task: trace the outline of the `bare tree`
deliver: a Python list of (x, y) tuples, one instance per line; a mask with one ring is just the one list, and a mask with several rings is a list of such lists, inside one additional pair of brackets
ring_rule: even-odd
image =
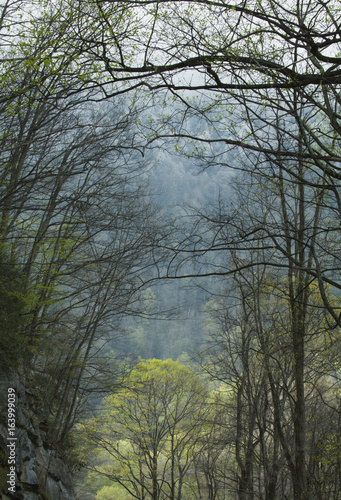
[[(266, 458), (267, 438), (273, 444), (273, 463), (266, 461), (267, 485), (263, 485), (269, 498), (274, 494), (281, 463), (285, 460), (291, 476), (294, 498), (313, 494), (308, 485), (314, 481), (308, 477), (307, 467), (311, 444), (308, 438), (308, 424), (311, 406), (319, 399), (321, 388), (319, 380), (331, 378), (327, 391), (332, 398), (333, 383), (339, 381), (334, 371), (329, 369), (332, 343), (339, 342), (339, 331), (330, 324), (329, 313), (321, 296), (319, 282), (315, 279), (316, 267), (315, 254), (322, 264), (329, 260), (328, 246), (322, 254), (325, 231), (322, 221), (329, 206), (324, 204), (325, 189), (311, 181), (311, 188), (297, 181), (301, 175), (308, 175), (312, 181), (311, 172), (299, 165), (293, 167), (294, 180), (280, 168), (276, 169), (270, 165), (272, 175), (267, 176), (264, 165), (260, 173), (245, 174), (239, 182), (238, 195), (234, 200), (232, 207), (214, 214), (201, 215), (201, 221), (209, 228), (200, 233), (215, 242), (201, 254), (207, 260), (208, 252), (225, 251), (228, 259), (225, 274), (235, 285), (229, 290), (230, 302), (217, 309), (217, 314), (228, 320), (219, 336), (219, 370), (213, 367), (214, 377), (235, 385), (237, 414), (236, 443), (242, 442), (244, 448), (236, 447), (236, 458), (240, 471), (240, 498), (252, 498), (255, 482), (254, 471), (259, 445), (261, 457)], [(329, 288), (328, 301), (336, 306), (337, 300)], [(314, 349), (322, 342), (325, 346), (325, 356)], [(338, 415), (337, 403), (334, 399), (333, 410)], [(263, 408), (268, 408), (271, 417), (265, 415)], [(217, 273), (224, 274), (222, 267)], [(222, 312), (228, 307), (230, 312)]]

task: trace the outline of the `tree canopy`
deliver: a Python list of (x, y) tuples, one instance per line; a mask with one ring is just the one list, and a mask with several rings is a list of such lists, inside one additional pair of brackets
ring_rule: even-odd
[[(90, 468), (94, 469), (125, 488), (132, 498), (142, 499), (150, 497), (156, 500), (162, 498), (176, 499), (184, 497), (187, 491), (188, 498), (192, 498), (195, 488), (194, 462), (201, 448), (201, 433), (205, 425), (207, 391), (194, 373), (189, 369), (171, 360), (162, 361), (154, 359), (136, 365), (129, 376), (125, 378), (122, 389), (115, 394), (106, 398), (103, 413), (79, 426), (84, 438), (91, 447), (94, 463)], [(102, 465), (96, 465), (99, 453), (102, 458)]]
[[(337, 446), (340, 436), (340, 252), (341, 14), (338, 0), (259, 1), (189, 0), (81, 0), (4, 0), (0, 5), (0, 283), (1, 355), (35, 387), (39, 422), (47, 421), (49, 443), (65, 454), (72, 429), (96, 392), (108, 393), (102, 414), (83, 424), (83, 440), (98, 456), (89, 465), (115, 484), (114, 491), (138, 498), (219, 498), (231, 493), (242, 500), (281, 498), (339, 500), (341, 464)], [(148, 317), (153, 295), (142, 288), (161, 279), (173, 280), (216, 277), (211, 290), (200, 282), (211, 299), (206, 309), (210, 314), (209, 344), (201, 353), (203, 369), (218, 386), (210, 394), (197, 374), (173, 361), (153, 360), (122, 364), (125, 377), (119, 377), (115, 356), (101, 354), (123, 331), (121, 318)], [(153, 204), (148, 189), (148, 167), (158, 161), (155, 151), (161, 148), (192, 163), (198, 170), (229, 172), (227, 186), (220, 175), (220, 195), (206, 203), (180, 210), (181, 218), (170, 221)], [(135, 338), (142, 346), (148, 335), (137, 326)]]

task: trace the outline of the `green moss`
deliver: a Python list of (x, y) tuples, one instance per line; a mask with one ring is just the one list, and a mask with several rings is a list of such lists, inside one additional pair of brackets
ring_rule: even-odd
[(39, 495), (41, 500), (52, 500), (50, 496), (43, 490), (39, 489), (38, 491), (38, 495)]

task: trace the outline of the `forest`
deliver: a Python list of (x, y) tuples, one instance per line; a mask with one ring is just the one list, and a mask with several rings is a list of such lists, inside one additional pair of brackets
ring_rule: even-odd
[[(3, 430), (0, 434), (0, 493), (3, 500), (341, 500), (341, 12), (339, 0), (100, 0), (0, 0), (0, 424), (10, 432), (15, 400), (18, 419), (24, 413), (31, 436), (40, 428), (45, 446), (65, 464), (74, 482), (68, 499), (34, 481), (26, 492), (29, 477), (13, 466)], [(4, 388), (8, 380), (19, 380), (29, 397), (25, 403), (15, 396), (17, 387)], [(7, 476), (15, 471), (17, 490), (8, 488)], [(35, 463), (35, 452), (29, 449), (25, 462)]]

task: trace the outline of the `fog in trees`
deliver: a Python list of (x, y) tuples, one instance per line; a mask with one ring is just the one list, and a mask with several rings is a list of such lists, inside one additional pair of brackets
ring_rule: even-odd
[[(40, 1), (12, 0), (0, 4), (0, 156), (0, 344), (3, 374), (19, 377), (31, 395), (32, 424), (44, 429), (46, 444), (68, 466), (74, 478), (73, 498), (98, 500), (127, 499), (339, 500), (341, 487), (340, 310), (340, 10), (337, 1), (260, 2), (190, 1)], [(40, 483), (38, 491), (25, 491), (24, 498), (49, 494)], [(1, 455), (1, 477), (7, 477), (6, 448)], [(9, 493), (3, 480), (1, 494)]]

